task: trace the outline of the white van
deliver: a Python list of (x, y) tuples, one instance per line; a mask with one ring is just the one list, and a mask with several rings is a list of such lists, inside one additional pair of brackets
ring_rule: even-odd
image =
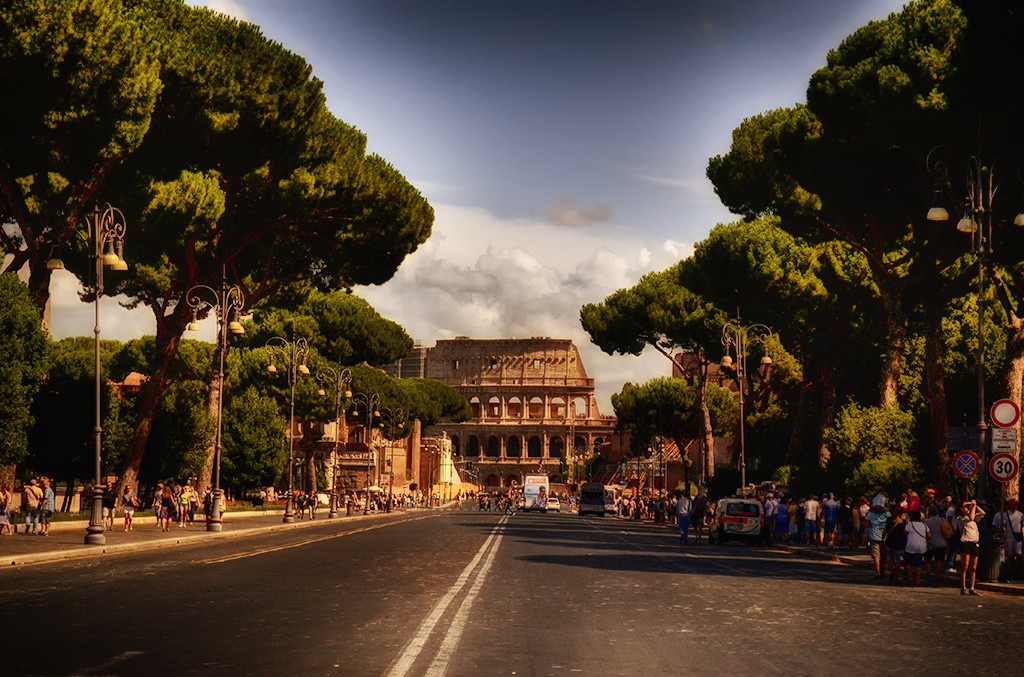
[(744, 540), (752, 544), (762, 545), (764, 542), (763, 533), (765, 525), (764, 520), (764, 510), (760, 501), (750, 498), (722, 498), (718, 502), (709, 531), (709, 543), (721, 543), (728, 539)]

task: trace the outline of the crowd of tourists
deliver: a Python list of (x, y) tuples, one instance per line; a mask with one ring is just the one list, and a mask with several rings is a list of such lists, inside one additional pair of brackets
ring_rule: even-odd
[[(23, 534), (46, 536), (50, 534), (50, 524), (56, 509), (56, 499), (52, 479), (48, 477), (32, 478), (23, 488), (21, 511), (24, 513), (24, 527)], [(0, 489), (0, 535), (12, 535), (17, 532), (14, 515), (15, 508), (12, 489), (9, 485), (3, 485)]]
[[(974, 500), (956, 500), (952, 495), (940, 496), (931, 488), (920, 495), (912, 488), (896, 497), (880, 492), (873, 497), (837, 498), (832, 492), (804, 497), (779, 497), (769, 492), (763, 499), (766, 540), (804, 546), (828, 548), (838, 551), (867, 551), (872, 559), (875, 579), (894, 584), (938, 586), (946, 575), (958, 575), (962, 595), (978, 595), (975, 587), (981, 537), (979, 524), (987, 514)], [(1002, 542), (1004, 553), (1003, 578), (1018, 578), (1024, 575), (1022, 564), (1022, 544), (1024, 540), (1024, 516), (1016, 498), (1007, 500), (991, 517), (991, 526)], [(699, 527), (714, 508), (697, 510), (695, 501), (685, 498), (686, 505), (677, 507), (677, 516), (681, 518), (683, 509), (687, 510), (690, 523)]]

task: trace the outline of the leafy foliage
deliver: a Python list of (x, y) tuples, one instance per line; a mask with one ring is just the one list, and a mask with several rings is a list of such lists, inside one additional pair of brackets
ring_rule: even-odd
[(849, 404), (837, 414), (834, 425), (826, 431), (825, 441), (832, 454), (832, 461), (829, 469), (836, 481), (847, 477), (846, 491), (855, 494), (862, 494), (881, 488), (894, 492), (915, 483), (922, 475), (920, 466), (914, 459), (913, 415), (894, 406), (871, 407)]
[(13, 274), (0, 274), (0, 463), (6, 464), (19, 463), (28, 454), (28, 435), (32, 422), (31, 405), (33, 397), (40, 386), (44, 374), (47, 349), (45, 337), (41, 329), (39, 313), (32, 303), (26, 286)]

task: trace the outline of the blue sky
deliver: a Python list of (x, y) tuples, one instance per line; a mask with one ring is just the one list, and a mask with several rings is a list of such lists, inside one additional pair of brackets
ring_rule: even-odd
[[(557, 336), (574, 339), (597, 386), (601, 413), (612, 413), (607, 398), (627, 380), (639, 382), (671, 372), (663, 356), (610, 357), (596, 349), (579, 326), (578, 307), (636, 282), (643, 273), (664, 268), (687, 255), (715, 224), (734, 219), (718, 202), (704, 174), (708, 158), (728, 150), (732, 131), (746, 116), (802, 101), (810, 74), (824, 65), (828, 51), (859, 26), (898, 10), (903, 3), (886, 0), (674, 0), (191, 0), (261, 26), (264, 34), (305, 57), (323, 83), (333, 113), (366, 133), (369, 149), (387, 159), (426, 195), (437, 212), (433, 236), (385, 286), (356, 290), (425, 344), (449, 337)], [(79, 334), (90, 328), (88, 309), (72, 311), (74, 282), (57, 276), (53, 335)], [(104, 309), (104, 337), (124, 338), (152, 331), (152, 318), (115, 307)]]

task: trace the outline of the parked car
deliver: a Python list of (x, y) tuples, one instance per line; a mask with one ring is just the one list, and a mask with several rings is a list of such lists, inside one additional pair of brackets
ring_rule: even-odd
[(709, 543), (721, 543), (729, 539), (744, 540), (752, 544), (760, 545), (764, 543), (763, 535), (764, 529), (764, 513), (762, 504), (758, 500), (749, 498), (722, 498), (718, 502), (715, 512), (713, 513), (708, 535)]
[(553, 511), (560, 512), (560, 502), (558, 498), (551, 496), (549, 496), (547, 500), (547, 511)]

